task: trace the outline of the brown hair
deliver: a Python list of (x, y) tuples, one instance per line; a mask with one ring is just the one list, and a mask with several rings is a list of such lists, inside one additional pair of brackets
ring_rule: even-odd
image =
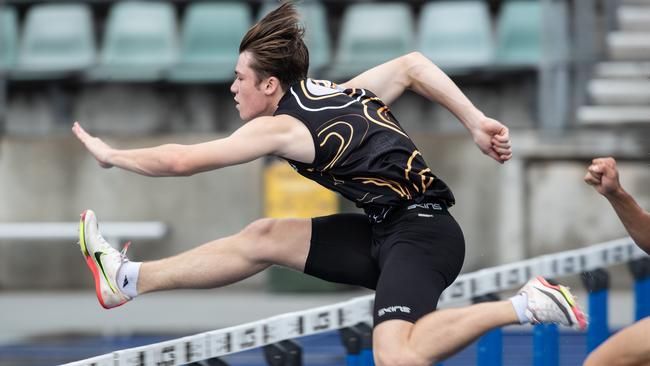
[(283, 1), (280, 6), (269, 13), (251, 28), (243, 38), (240, 44), (239, 53), (246, 51), (251, 52), (253, 59), (250, 66), (255, 71), (258, 83), (266, 77), (274, 76), (278, 78), (282, 87), (285, 91), (294, 83), (306, 77), (309, 65), (309, 55), (308, 50), (303, 41), (304, 29), (299, 22), (299, 16), (293, 4), (288, 1)]

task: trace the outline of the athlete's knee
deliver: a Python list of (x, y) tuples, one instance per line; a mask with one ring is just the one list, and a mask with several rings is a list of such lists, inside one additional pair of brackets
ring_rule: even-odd
[(253, 238), (263, 239), (267, 239), (273, 232), (276, 225), (277, 225), (278, 219), (268, 218), (263, 218), (255, 221), (246, 226), (241, 232), (241, 235)]
[(375, 362), (378, 366), (426, 366), (431, 365), (431, 362), (418, 355), (409, 347), (405, 345), (400, 347), (399, 346), (387, 347), (375, 346), (375, 349), (373, 349)]
[(247, 253), (259, 260), (263, 261), (267, 261), (271, 255), (278, 231), (279, 219), (264, 218), (262, 219), (258, 219), (247, 226), (238, 234), (244, 239), (244, 243), (247, 247)]

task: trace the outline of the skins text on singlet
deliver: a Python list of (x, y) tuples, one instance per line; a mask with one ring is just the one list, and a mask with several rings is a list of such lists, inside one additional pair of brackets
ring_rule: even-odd
[(330, 81), (305, 79), (293, 84), (279, 102), (275, 115), (289, 115), (303, 122), (311, 133), (316, 150), (315, 159), (311, 164), (288, 160), (291, 165), (302, 175), (331, 190), (336, 191), (362, 208), (373, 222), (380, 222), (391, 208), (432, 199), (443, 200), (449, 206), (454, 205), (454, 196), (446, 184), (435, 176), (427, 166), (421, 154), (389, 109), (375, 94), (365, 89), (343, 89)]

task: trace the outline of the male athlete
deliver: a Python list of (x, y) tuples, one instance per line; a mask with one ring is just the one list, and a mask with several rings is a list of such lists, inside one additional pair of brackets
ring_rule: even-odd
[[(620, 184), (616, 162), (612, 157), (593, 159), (584, 178), (585, 182), (593, 186), (595, 190), (606, 198), (610, 203), (634, 242), (647, 253), (650, 254), (650, 213), (641, 208), (632, 196), (627, 193)], [(646, 317), (612, 336), (590, 353), (585, 362), (584, 366), (650, 366), (650, 317)]]
[(116, 307), (146, 292), (184, 288), (212, 288), (235, 283), (276, 263), (330, 281), (363, 286), (376, 290), (374, 317), (373, 348), (377, 365), (430, 365), (453, 354), (490, 329), (508, 324), (553, 322), (584, 329), (586, 320), (567, 289), (538, 278), (531, 280), (513, 299), (433, 312), (441, 292), (456, 279), (464, 259), (464, 235), (447, 208), (455, 203), (448, 186), (434, 175), (388, 106), (408, 88), (448, 109), (464, 124), (481, 151), (501, 163), (512, 158), (508, 129), (498, 121), (485, 117), (442, 71), (419, 53), (408, 54), (376, 67), (341, 85), (307, 78), (308, 52), (293, 4), (284, 3), (253, 26), (243, 38), (231, 91), (244, 125), (228, 137), (194, 145), (171, 144), (135, 150), (117, 150), (85, 132), (77, 122), (72, 130), (104, 169), (114, 166), (148, 176), (185, 176), (242, 163), (272, 154), (288, 161), (299, 173), (348, 198), (364, 209), (365, 214), (340, 214), (310, 219), (260, 219), (237, 234), (214, 241), (167, 259), (142, 263), (132, 262), (102, 239), (92, 210), (83, 212), (80, 228), (80, 245), (95, 278), (98, 299), (105, 308)]

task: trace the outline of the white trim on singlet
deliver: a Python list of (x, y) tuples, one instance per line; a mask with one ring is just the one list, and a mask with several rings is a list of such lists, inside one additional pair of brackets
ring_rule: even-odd
[[(297, 102), (301, 108), (307, 111), (314, 112), (333, 109), (342, 109), (354, 103), (355, 102), (359, 102), (361, 97), (365, 96), (365, 89), (361, 89), (362, 93), (359, 97), (343, 105), (339, 106), (329, 106), (318, 108), (309, 108), (302, 104), (300, 98), (295, 91), (293, 87), (291, 87), (290, 90)], [(334, 89), (337, 90), (339, 89)]]

